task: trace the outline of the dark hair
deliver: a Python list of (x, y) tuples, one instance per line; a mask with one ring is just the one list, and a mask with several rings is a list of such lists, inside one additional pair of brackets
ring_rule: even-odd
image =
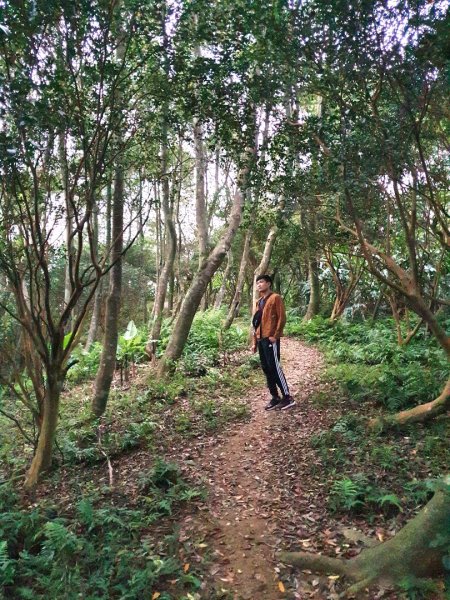
[(261, 275), (257, 276), (256, 281), (257, 282), (260, 280), (264, 280), (268, 282), (268, 283), (272, 285), (273, 283), (272, 279), (269, 275), (263, 274), (265, 275)]

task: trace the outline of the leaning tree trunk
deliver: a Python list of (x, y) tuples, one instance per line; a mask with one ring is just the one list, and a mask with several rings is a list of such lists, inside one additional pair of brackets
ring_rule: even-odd
[(310, 288), (310, 293), (308, 307), (303, 319), (305, 321), (309, 321), (319, 313), (320, 303), (320, 286), (318, 270), (318, 261), (316, 257), (308, 257), (308, 277)]
[(233, 258), (232, 253), (230, 248), (227, 254), (227, 265), (223, 275), (222, 283), (220, 288), (215, 299), (214, 305), (214, 309), (218, 311), (221, 307), (226, 290), (228, 280), (231, 270), (233, 262)]
[(246, 235), (244, 240), (244, 244), (235, 292), (226, 320), (223, 327), (225, 331), (230, 328), (232, 323), (238, 312), (241, 303), (241, 299), (247, 266), (249, 261), (250, 246), (253, 233), (253, 229), (251, 225), (247, 230)]
[(40, 476), (51, 467), (52, 459), (52, 454), (58, 420), (58, 415), (60, 396), (62, 388), (63, 376), (57, 372), (53, 373), (49, 373), (47, 379), (47, 386), (41, 409), (41, 419), (38, 443), (28, 472), (24, 484), (27, 489), (33, 488), (38, 482)]
[(365, 550), (355, 558), (348, 561), (310, 553), (298, 552), (280, 553), (281, 560), (300, 568), (327, 574), (343, 575), (356, 582), (347, 589), (346, 596), (351, 596), (360, 592), (375, 583), (397, 583), (403, 579), (412, 577), (419, 578), (439, 577), (444, 575), (443, 557), (448, 553), (447, 543), (437, 543), (450, 522), (450, 478), (438, 489), (433, 497), (419, 513), (410, 521), (390, 540)]
[(167, 373), (173, 366), (174, 362), (180, 358), (187, 339), (196, 312), (209, 283), (222, 262), (231, 245), (233, 239), (239, 226), (242, 214), (244, 202), (244, 195), (243, 188), (247, 177), (248, 167), (244, 167), (239, 175), (228, 226), (217, 244), (203, 263), (202, 266), (196, 274), (183, 301), (166, 350), (160, 364), (159, 371), (161, 375)]
[(95, 383), (95, 392), (92, 404), (92, 410), (96, 416), (101, 416), (105, 411), (115, 369), (118, 338), (118, 320), (120, 310), (122, 283), (123, 222), (124, 194), (124, 175), (122, 165), (118, 165), (115, 173), (112, 222), (112, 241), (110, 281), (109, 292), (106, 303), (105, 330), (100, 364)]
[(258, 298), (258, 292), (256, 286), (256, 280), (259, 275), (265, 274), (269, 266), (270, 261), (272, 253), (278, 232), (278, 228), (277, 225), (273, 225), (271, 228), (267, 237), (263, 253), (260, 263), (256, 269), (255, 269), (253, 281), (253, 303), (255, 303)]

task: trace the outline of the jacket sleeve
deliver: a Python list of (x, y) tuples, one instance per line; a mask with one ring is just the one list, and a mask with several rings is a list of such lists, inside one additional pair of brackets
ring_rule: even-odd
[(277, 313), (276, 329), (275, 330), (274, 337), (278, 339), (283, 336), (283, 330), (286, 323), (286, 314), (284, 304), (282, 298), (278, 295), (275, 300), (275, 306)]

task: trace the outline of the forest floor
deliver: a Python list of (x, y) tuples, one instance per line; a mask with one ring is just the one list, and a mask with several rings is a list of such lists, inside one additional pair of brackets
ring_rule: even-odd
[[(370, 527), (364, 519), (332, 519), (325, 509), (328, 483), (322, 473), (320, 460), (310, 443), (311, 437), (328, 427), (342, 414), (343, 405), (322, 410), (314, 401), (318, 391), (327, 395), (327, 385), (320, 380), (323, 358), (318, 350), (294, 339), (282, 339), (282, 359), (286, 376), (297, 404), (290, 410), (265, 412), (264, 407), (269, 398), (266, 388), (258, 387), (245, 396), (252, 413), (247, 423), (234, 424), (215, 439), (212, 446), (196, 447), (195, 442), (190, 445), (189, 456), (191, 460), (190, 475), (207, 481), (208, 496), (197, 515), (187, 514), (181, 527), (180, 542), (191, 542), (191, 548), (197, 548), (196, 561), (203, 562), (203, 553), (207, 556), (208, 574), (203, 584), (205, 590), (215, 589), (215, 596), (239, 600), (276, 600), (286, 598), (323, 600), (337, 598), (342, 588), (336, 577), (319, 577), (312, 574), (291, 571), (277, 560), (276, 552), (280, 550), (303, 549), (349, 558), (359, 553), (366, 543), (377, 542), (391, 535), (381, 527)], [(395, 594), (385, 589), (370, 593), (370, 598), (398, 598)]]
[[(351, 401), (340, 393), (333, 382), (323, 379), (324, 358), (318, 349), (294, 338), (282, 338), (282, 365), (297, 405), (290, 410), (265, 412), (264, 408), (269, 398), (258, 366), (242, 372), (239, 366), (248, 353), (230, 360), (220, 373), (227, 379), (219, 385), (198, 378), (193, 386), (182, 391), (169, 404), (149, 405), (145, 396), (146, 382), (152, 379), (147, 366), (141, 366), (121, 409), (107, 425), (112, 431), (127, 418), (134, 419), (150, 408), (156, 411), (150, 422), (158, 426), (151, 435), (152, 441), (126, 452), (117, 452), (107, 465), (103, 460), (83, 469), (69, 465), (60, 468), (57, 483), (50, 481), (39, 488), (42, 499), (53, 493), (65, 507), (73, 506), (80, 491), (100, 490), (104, 501), (116, 506), (134, 507), (147, 501), (139, 480), (153, 466), (156, 455), (177, 464), (184, 480), (195, 489), (202, 489), (207, 493), (177, 507), (141, 534), (166, 556), (168, 551), (161, 540), (174, 533), (176, 541), (172, 551), (184, 567), (184, 573), (198, 580), (197, 591), (186, 596), (175, 591), (181, 580), (170, 579), (161, 587), (149, 590), (149, 598), (157, 599), (165, 589), (171, 598), (186, 597), (198, 600), (336, 600), (346, 587), (346, 582), (334, 576), (329, 577), (292, 569), (278, 560), (277, 551), (303, 550), (347, 558), (355, 556), (367, 546), (384, 541), (396, 533), (426, 501), (428, 492), (412, 500), (403, 494), (405, 482), (423, 481), (442, 468), (439, 462), (434, 467), (421, 456), (422, 432), (396, 432), (382, 438), (368, 439), (363, 424), (345, 430), (350, 415), (358, 413), (361, 424), (373, 409)], [(365, 477), (365, 488), (386, 490), (397, 499), (374, 507), (364, 498), (364, 509), (330, 506), (330, 490), (334, 482), (349, 478), (357, 482), (359, 476)], [(375, 588), (359, 598), (391, 600), (405, 597), (391, 590)], [(433, 449), (439, 440), (438, 431), (433, 438)], [(126, 430), (116, 431), (121, 440)]]

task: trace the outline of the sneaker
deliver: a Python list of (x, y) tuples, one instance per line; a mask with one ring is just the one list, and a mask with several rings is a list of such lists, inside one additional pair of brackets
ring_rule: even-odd
[(277, 405), (277, 408), (281, 410), (285, 410), (295, 406), (296, 403), (292, 396), (287, 396), (281, 400)]
[(269, 403), (266, 405), (265, 410), (268, 411), (274, 410), (274, 409), (278, 407), (281, 401), (280, 398), (274, 397), (272, 397)]

